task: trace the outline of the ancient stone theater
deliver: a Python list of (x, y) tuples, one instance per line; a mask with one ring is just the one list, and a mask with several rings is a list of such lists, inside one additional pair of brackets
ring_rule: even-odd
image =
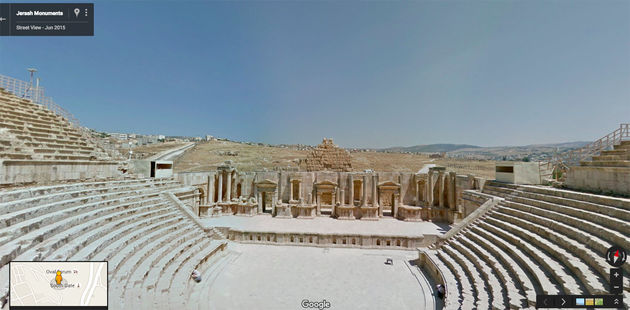
[[(105, 289), (108, 309), (296, 309), (316, 307), (339, 309), (532, 309), (558, 295), (602, 296), (624, 308), (630, 295), (630, 281), (612, 282), (607, 254), (613, 246), (630, 251), (630, 124), (621, 124), (605, 136), (583, 147), (540, 162), (496, 162), (495, 179), (487, 179), (431, 163), (416, 172), (360, 170), (353, 168), (353, 155), (327, 138), (300, 160), (300, 168), (239, 170), (235, 161), (222, 161), (206, 171), (178, 171), (176, 157), (196, 150), (195, 141), (141, 160), (122, 155), (68, 113), (31, 84), (3, 76), (0, 94), (0, 277), (2, 309), (39, 302), (58, 306), (60, 291), (25, 291), (25, 280), (35, 277), (32, 270), (11, 270), (11, 262), (107, 262), (107, 276), (91, 284)], [(58, 273), (57, 285), (73, 280), (71, 275)], [(628, 263), (615, 267), (623, 274), (630, 274)]]

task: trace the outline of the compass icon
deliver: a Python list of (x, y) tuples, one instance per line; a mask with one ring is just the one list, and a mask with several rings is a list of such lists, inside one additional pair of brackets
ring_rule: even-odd
[(619, 267), (623, 265), (626, 261), (627, 257), (626, 251), (622, 248), (618, 246), (614, 246), (610, 248), (609, 248), (606, 254), (606, 260), (611, 266), (615, 267)]

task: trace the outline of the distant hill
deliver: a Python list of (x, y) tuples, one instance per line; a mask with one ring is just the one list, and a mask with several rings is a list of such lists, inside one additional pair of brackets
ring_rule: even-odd
[(407, 147), (391, 147), (378, 150), (379, 152), (396, 153), (436, 153), (447, 152), (447, 157), (456, 158), (460, 158), (490, 160), (521, 160), (526, 157), (530, 160), (546, 160), (552, 157), (556, 153), (560, 153), (579, 148), (590, 142), (577, 141), (579, 142), (570, 142), (550, 144), (529, 145), (521, 146), (506, 146), (484, 147), (462, 144), (441, 144), (419, 145)]
[(405, 147), (393, 147), (382, 149), (377, 150), (383, 152), (398, 152), (403, 153), (407, 152), (416, 153), (431, 153), (450, 152), (461, 149), (471, 149), (480, 148), (479, 146), (463, 144), (431, 144), (427, 145), (420, 145)]

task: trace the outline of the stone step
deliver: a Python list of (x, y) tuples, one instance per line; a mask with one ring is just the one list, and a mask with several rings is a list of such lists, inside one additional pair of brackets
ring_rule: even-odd
[(0, 191), (0, 214), (4, 214), (10, 212), (14, 212), (23, 208), (41, 204), (45, 202), (48, 203), (60, 201), (65, 199), (76, 198), (90, 195), (94, 193), (98, 193), (117, 192), (139, 188), (153, 187), (158, 188), (169, 185), (180, 185), (172, 179), (161, 179), (155, 182), (150, 182), (146, 179), (140, 180), (115, 181), (103, 182), (93, 182), (79, 183), (55, 186), (39, 187), (8, 191)]
[[(163, 213), (169, 209), (164, 208), (159, 208), (156, 210), (149, 208), (148, 212), (137, 214), (137, 217), (132, 217), (134, 227), (139, 228), (143, 227), (148, 224), (155, 223), (159, 223), (160, 225), (164, 225), (168, 224), (169, 219), (172, 224), (176, 225), (181, 221), (174, 220), (172, 216), (178, 213), (175, 211), (171, 211), (171, 213)], [(53, 251), (53, 253), (42, 257), (37, 257), (36, 251), (32, 251), (31, 254), (25, 253), (15, 258), (20, 261), (43, 260), (47, 260), (60, 261), (69, 260), (70, 256), (62, 253), (62, 248), (58, 251)], [(73, 230), (79, 230), (83, 236), (91, 235), (91, 231), (84, 229), (76, 229), (78, 226)], [(2, 278), (2, 276), (5, 272), (0, 271), (0, 283), (8, 283), (8, 278)], [(81, 256), (79, 257), (75, 257), (70, 260), (85, 260), (86, 256)], [(117, 262), (113, 261), (110, 261), (109, 267), (118, 266)], [(8, 269), (8, 264), (2, 267)], [(140, 219), (149, 217), (141, 222)], [(96, 223), (89, 223), (90, 225), (94, 225)], [(118, 235), (125, 235), (122, 232)], [(175, 230), (178, 226), (174, 226)], [(148, 207), (154, 207), (152, 205)]]
[(59, 122), (59, 120), (53, 117), (44, 115), (33, 115), (32, 111), (20, 111), (15, 108), (11, 109), (5, 106), (0, 106), (0, 112), (2, 112), (4, 118), (10, 118), (17, 117), (33, 121), (48, 122)]
[(587, 294), (582, 284), (577, 281), (570, 269), (559, 261), (560, 258), (554, 257), (554, 254), (549, 254), (535, 245), (539, 245), (543, 242), (533, 236), (527, 237), (526, 241), (521, 234), (525, 233), (520, 228), (512, 224), (497, 219), (501, 217), (493, 213), (483, 224), (484, 228), (494, 232), (502, 238), (521, 248), (540, 265), (547, 270), (556, 281), (561, 284), (565, 293), (570, 294)]
[(504, 266), (510, 270), (513, 274), (517, 274), (526, 292), (533, 290), (538, 294), (556, 295), (561, 293), (561, 287), (554, 278), (548, 276), (549, 272), (541, 266), (525, 252), (510, 242), (501, 238), (480, 224), (471, 228), (467, 236), (474, 240), (485, 241), (479, 244), (491, 252), (502, 261)]
[[(462, 290), (462, 286), (456, 281), (456, 277), (448, 266), (444, 264), (438, 256), (437, 251), (433, 250), (425, 250), (425, 252), (429, 258), (436, 266), (443, 276), (445, 282), (446, 292), (444, 302), (444, 309), (460, 309), (463, 302), (464, 298), (468, 299), (467, 304), (469, 308), (472, 304), (471, 301), (473, 297), (472, 295), (468, 295), (464, 296)], [(210, 286), (213, 283), (209, 283)], [(212, 272), (210, 275), (212, 276)]]
[(9, 159), (27, 160), (32, 159), (32, 156), (27, 154), (19, 153), (4, 153), (0, 155), (0, 158)]
[(547, 202), (571, 207), (579, 209), (597, 213), (616, 218), (621, 220), (630, 221), (630, 210), (628, 210), (612, 206), (568, 198), (565, 198), (552, 195), (547, 195), (533, 192), (523, 191), (519, 191), (515, 196)]
[[(192, 270), (201, 269), (203, 265), (207, 265), (214, 264), (217, 257), (221, 255), (224, 251), (222, 247), (225, 242), (221, 241), (213, 240), (208, 242), (206, 247), (197, 252), (195, 256), (189, 259), (186, 263), (181, 265), (175, 273), (171, 283), (171, 285), (167, 292), (167, 297), (166, 304), (168, 304), (171, 309), (175, 308), (183, 302), (181, 301), (190, 301), (191, 291), (196, 288), (191, 286), (192, 285), (196, 286), (200, 284), (196, 282), (191, 278)], [(204, 280), (202, 274), (202, 281)], [(180, 288), (178, 289), (171, 289), (173, 288)]]
[(630, 160), (610, 160), (602, 161), (604, 160), (600, 160), (596, 161), (581, 161), (580, 164), (582, 166), (605, 167), (630, 167)]
[(190, 305), (194, 305), (190, 310), (204, 308), (195, 306), (205, 304), (205, 298), (212, 288), (215, 288), (214, 283), (223, 270), (239, 257), (241, 254), (227, 249), (214, 255), (204, 264), (197, 269), (200, 273), (202, 278), (201, 282), (197, 283), (189, 278), (188, 284), (183, 291), (185, 293), (183, 296), (171, 290), (171, 294), (177, 294), (174, 296), (169, 296), (170, 308), (174, 309), (184, 300), (188, 301)]
[(627, 151), (625, 154), (607, 155), (605, 155), (593, 156), (592, 160), (595, 161), (609, 161), (626, 160), (630, 160), (630, 153), (629, 155)]
[(474, 297), (476, 307), (482, 309), (490, 309), (491, 307), (490, 303), (491, 297), (487, 290), (488, 287), (483, 279), (479, 274), (472, 263), (465, 259), (463, 255), (452, 249), (448, 244), (444, 244), (440, 249), (444, 254), (450, 256), (461, 268), (463, 272), (462, 276), (468, 278), (472, 284), (472, 293)]
[(144, 289), (151, 294), (155, 294), (158, 282), (165, 269), (173, 262), (177, 260), (180, 255), (184, 255), (194, 248), (197, 243), (203, 242), (204, 238), (208, 239), (203, 235), (197, 235), (192, 238), (186, 241), (173, 250), (165, 253), (155, 266), (149, 273), (145, 279), (143, 285)]
[(87, 203), (82, 205), (78, 204), (70, 207), (65, 208), (55, 209), (48, 213), (35, 215), (31, 217), (27, 216), (23, 219), (3, 229), (0, 233), (0, 236), (8, 235), (9, 236), (18, 237), (22, 235), (38, 229), (43, 226), (49, 225), (67, 218), (86, 212), (107, 206), (113, 206), (127, 202), (135, 202), (151, 198), (157, 199), (159, 193), (155, 191), (149, 192), (139, 192), (135, 195), (124, 195), (103, 200), (99, 200)]
[[(497, 259), (495, 255), (489, 252), (480, 244), (482, 240), (478, 239), (474, 241), (469, 238), (473, 233), (468, 231), (467, 233), (458, 235), (457, 241), (460, 242), (463, 248), (470, 249), (471, 255), (474, 251), (474, 255), (480, 260), (484, 262), (491, 268), (491, 272), (497, 276), (497, 279), (503, 288), (507, 303), (505, 307), (512, 309), (520, 309), (526, 307), (535, 305), (536, 299), (536, 295), (532, 288), (526, 294), (518, 275), (507, 270)], [(528, 287), (533, 288), (530, 281)], [(529, 280), (526, 275), (525, 279)]]
[(112, 253), (101, 255), (101, 257), (106, 257), (107, 261), (111, 262), (113, 267), (109, 269), (112, 276), (119, 271), (120, 267), (126, 264), (126, 260), (134, 254), (137, 250), (141, 249), (162, 235), (172, 233), (177, 230), (177, 226), (185, 222), (183, 218), (172, 218), (169, 220), (156, 223), (143, 229), (136, 234), (137, 237), (126, 240), (123, 247), (118, 251)]
[(615, 217), (610, 216), (577, 208), (544, 201), (515, 196), (510, 198), (507, 200), (514, 202), (530, 205), (535, 207), (542, 208), (564, 214), (571, 217), (580, 218), (620, 232), (624, 234), (630, 234), (630, 222), (621, 220)]
[(524, 185), (520, 187), (523, 191), (534, 192), (541, 194), (577, 200), (594, 203), (602, 205), (630, 210), (630, 199), (591, 194), (549, 187), (539, 186)]
[(626, 154), (627, 151), (624, 149), (616, 149), (612, 150), (605, 150), (600, 152), (600, 155), (621, 155)]
[(30, 221), (25, 221), (21, 228), (26, 229), (31, 232), (25, 233), (19, 233), (20, 229), (12, 233), (13, 238), (11, 240), (0, 247), (0, 265), (6, 264), (18, 255), (32, 247), (37, 245), (42, 241), (53, 235), (61, 233), (69, 227), (75, 226), (95, 218), (105, 216), (114, 212), (151, 202), (156, 201), (160, 198), (151, 198), (141, 199), (138, 197), (134, 197), (128, 201), (120, 202), (105, 207), (100, 205), (96, 205), (88, 211), (82, 210), (78, 213), (65, 215), (66, 210), (58, 211), (59, 215), (52, 218), (59, 218), (60, 220), (49, 221), (48, 219), (36, 219), (39, 221), (30, 226)]
[(499, 191), (493, 190), (495, 189), (491, 187), (489, 188), (484, 188), (482, 193), (485, 194), (497, 197), (503, 198), (507, 197), (507, 194), (504, 193)]
[(150, 233), (158, 229), (163, 226), (167, 226), (174, 224), (181, 223), (182, 219), (172, 209), (167, 207), (163, 203), (159, 206), (161, 213), (155, 216), (146, 218), (127, 225), (119, 225), (116, 229), (109, 231), (94, 241), (88, 244), (75, 253), (72, 257), (73, 260), (91, 260), (102, 261), (106, 260), (112, 262), (109, 268), (116, 268), (117, 266), (112, 258), (118, 251), (122, 251), (125, 246), (139, 238), (142, 238), (144, 233)]
[(457, 281), (460, 292), (461, 303), (461, 309), (477, 309), (476, 301), (476, 297), (474, 293), (473, 284), (471, 280), (466, 276), (463, 270), (460, 265), (456, 262), (447, 254), (442, 251), (437, 250), (437, 255), (440, 261), (444, 263), (455, 277)]
[(497, 219), (513, 225), (519, 229), (511, 231), (523, 238), (528, 236), (531, 243), (545, 251), (555, 258), (572, 272), (583, 286), (585, 286), (590, 294), (606, 294), (609, 290), (607, 280), (609, 270), (606, 266), (602, 265), (603, 261), (600, 256), (595, 255), (592, 251), (584, 249), (582, 244), (574, 240), (550, 230), (548, 228), (512, 215), (508, 214), (506, 208), (498, 207), (495, 214)]
[(132, 278), (132, 271), (134, 274), (136, 270), (148, 257), (164, 247), (168, 250), (169, 243), (181, 236), (185, 236), (193, 232), (197, 231), (197, 227), (190, 223), (181, 223), (168, 228), (160, 233), (155, 232), (153, 236), (149, 237), (151, 240), (143, 247), (139, 249), (129, 256), (123, 266), (120, 266), (115, 273), (113, 269), (110, 278), (115, 279), (120, 284), (122, 288), (126, 287), (128, 283), (132, 283), (138, 280), (142, 281), (142, 278)]
[(139, 254), (142, 258), (133, 267), (129, 264), (123, 266), (115, 276), (118, 278), (123, 277), (128, 274), (129, 276), (120, 281), (124, 283), (123, 289), (124, 293), (123, 298), (125, 305), (133, 306), (137, 296), (145, 296), (146, 292), (143, 286), (144, 281), (154, 268), (163, 267), (158, 265), (160, 259), (180, 245), (191, 239), (195, 238), (197, 229), (191, 229), (187, 228), (166, 235), (156, 240), (150, 245), (142, 249)]
[[(140, 188), (124, 191), (118, 191), (110, 192), (106, 190), (101, 190), (102, 194), (97, 194), (89, 196), (81, 196), (71, 199), (58, 201), (50, 203), (27, 208), (27, 204), (13, 204), (7, 207), (3, 205), (1, 212), (10, 212), (8, 213), (0, 214), (0, 228), (5, 228), (13, 226), (27, 220), (33, 221), (42, 216), (46, 216), (61, 210), (71, 210), (71, 209), (102, 202), (106, 204), (113, 201), (127, 197), (132, 197), (141, 194), (155, 194), (157, 190), (150, 188)], [(17, 210), (13, 212), (9, 211), (14, 210)]]
[(4, 110), (0, 109), (0, 118), (7, 119), (12, 119), (16, 120), (23, 121), (29, 124), (37, 124), (43, 126), (53, 126), (58, 125), (56, 126), (62, 125), (55, 120), (35, 118), (25, 113), (11, 113)]
[[(169, 297), (169, 291), (172, 286), (175, 279), (178, 279), (183, 282), (176, 282), (180, 287), (185, 287), (186, 283), (190, 280), (192, 271), (203, 258), (214, 252), (218, 246), (218, 244), (212, 244), (211, 239), (207, 237), (201, 239), (188, 250), (180, 255), (170, 263), (169, 263), (161, 274), (156, 286), (155, 292), (165, 297)], [(163, 304), (168, 304), (168, 299), (166, 299)]]
[(502, 310), (507, 308), (506, 304), (507, 300), (503, 297), (507, 293), (501, 281), (499, 281), (496, 275), (493, 271), (485, 262), (459, 243), (457, 239), (453, 237), (443, 249), (447, 249), (448, 247), (452, 247), (451, 250), (457, 252), (464, 263), (464, 267), (468, 270), (469, 274), (473, 274), (473, 279), (477, 282), (476, 277), (480, 278), (485, 286), (477, 286), (476, 289), (478, 298), (488, 298), (488, 301), (492, 309)]
[[(506, 201), (500, 203), (500, 205), (504, 207), (504, 212), (514, 216), (516, 216), (540, 225), (576, 240), (587, 247), (602, 255), (606, 253), (607, 249), (611, 247), (611, 243), (577, 227), (572, 225), (568, 225), (558, 221), (549, 218), (545, 216), (538, 215), (534, 212), (541, 209), (518, 203)], [(541, 214), (545, 214), (543, 209)]]
[[(569, 226), (576, 227), (611, 244), (618, 244), (623, 247), (630, 247), (630, 242), (627, 237), (627, 236), (615, 230), (608, 229), (608, 228), (584, 219), (571, 216), (558, 212), (525, 204), (518, 203), (510, 201), (503, 201), (502, 205), (523, 211), (555, 221)], [(594, 245), (598, 245), (595, 242)]]
[[(42, 241), (37, 247), (32, 247), (16, 256), (11, 260), (26, 261), (57, 260), (66, 260), (71, 256), (63, 255), (63, 245), (67, 245), (72, 242), (74, 238), (80, 235), (87, 236), (90, 227), (95, 227), (104, 221), (110, 220), (115, 221), (123, 217), (131, 217), (137, 225), (139, 223), (138, 219), (142, 218), (143, 214), (148, 215), (153, 215), (156, 211), (151, 209), (154, 205), (149, 205), (126, 209), (119, 212), (113, 213), (108, 217), (97, 217), (85, 222), (80, 225), (74, 226), (62, 233), (59, 233)], [(8, 283), (8, 271), (5, 272), (4, 269), (8, 270), (8, 264), (4, 264), (0, 269), (0, 283)], [(137, 218), (133, 217), (133, 214), (138, 214)], [(54, 250), (60, 248), (59, 252)], [(7, 278), (3, 278), (6, 274)]]
[[(148, 205), (149, 211), (140, 213), (129, 210), (122, 211), (122, 216), (115, 218), (103, 218), (99, 226), (91, 230), (89, 234), (83, 234), (73, 239), (71, 243), (68, 243), (53, 252), (46, 255), (55, 259), (71, 258), (71, 260), (85, 260), (89, 257), (93, 257), (94, 253), (89, 251), (90, 248), (96, 248), (110, 241), (117, 236), (111, 237), (114, 233), (125, 229), (125, 227), (136, 225), (140, 218), (147, 218), (153, 221), (162, 219), (170, 214), (168, 208), (159, 207), (161, 205)], [(82, 226), (78, 226), (73, 230), (82, 230)], [(138, 209), (143, 210), (145, 206)], [(78, 253), (82, 250), (85, 250), (81, 253)], [(102, 223), (108, 223), (103, 225)]]
[(485, 186), (490, 185), (490, 186), (506, 188), (507, 189), (518, 189), (519, 187), (519, 185), (510, 183), (502, 182), (494, 180), (488, 180), (490, 181), (486, 182)]

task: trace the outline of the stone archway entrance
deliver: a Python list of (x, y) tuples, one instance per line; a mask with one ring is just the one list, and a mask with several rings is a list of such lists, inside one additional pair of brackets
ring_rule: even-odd
[(397, 217), (397, 213), (399, 205), (400, 195), (400, 184), (390, 181), (378, 183), (378, 198), (380, 209), (380, 216), (390, 216)]
[(271, 180), (265, 179), (265, 180), (255, 183), (257, 196), (258, 208), (258, 213), (272, 213), (277, 201), (277, 183)]
[(324, 181), (317, 183), (315, 183), (316, 197), (317, 211), (317, 215), (326, 214), (334, 215), (334, 209), (336, 202), (336, 198), (337, 184), (329, 181)]

